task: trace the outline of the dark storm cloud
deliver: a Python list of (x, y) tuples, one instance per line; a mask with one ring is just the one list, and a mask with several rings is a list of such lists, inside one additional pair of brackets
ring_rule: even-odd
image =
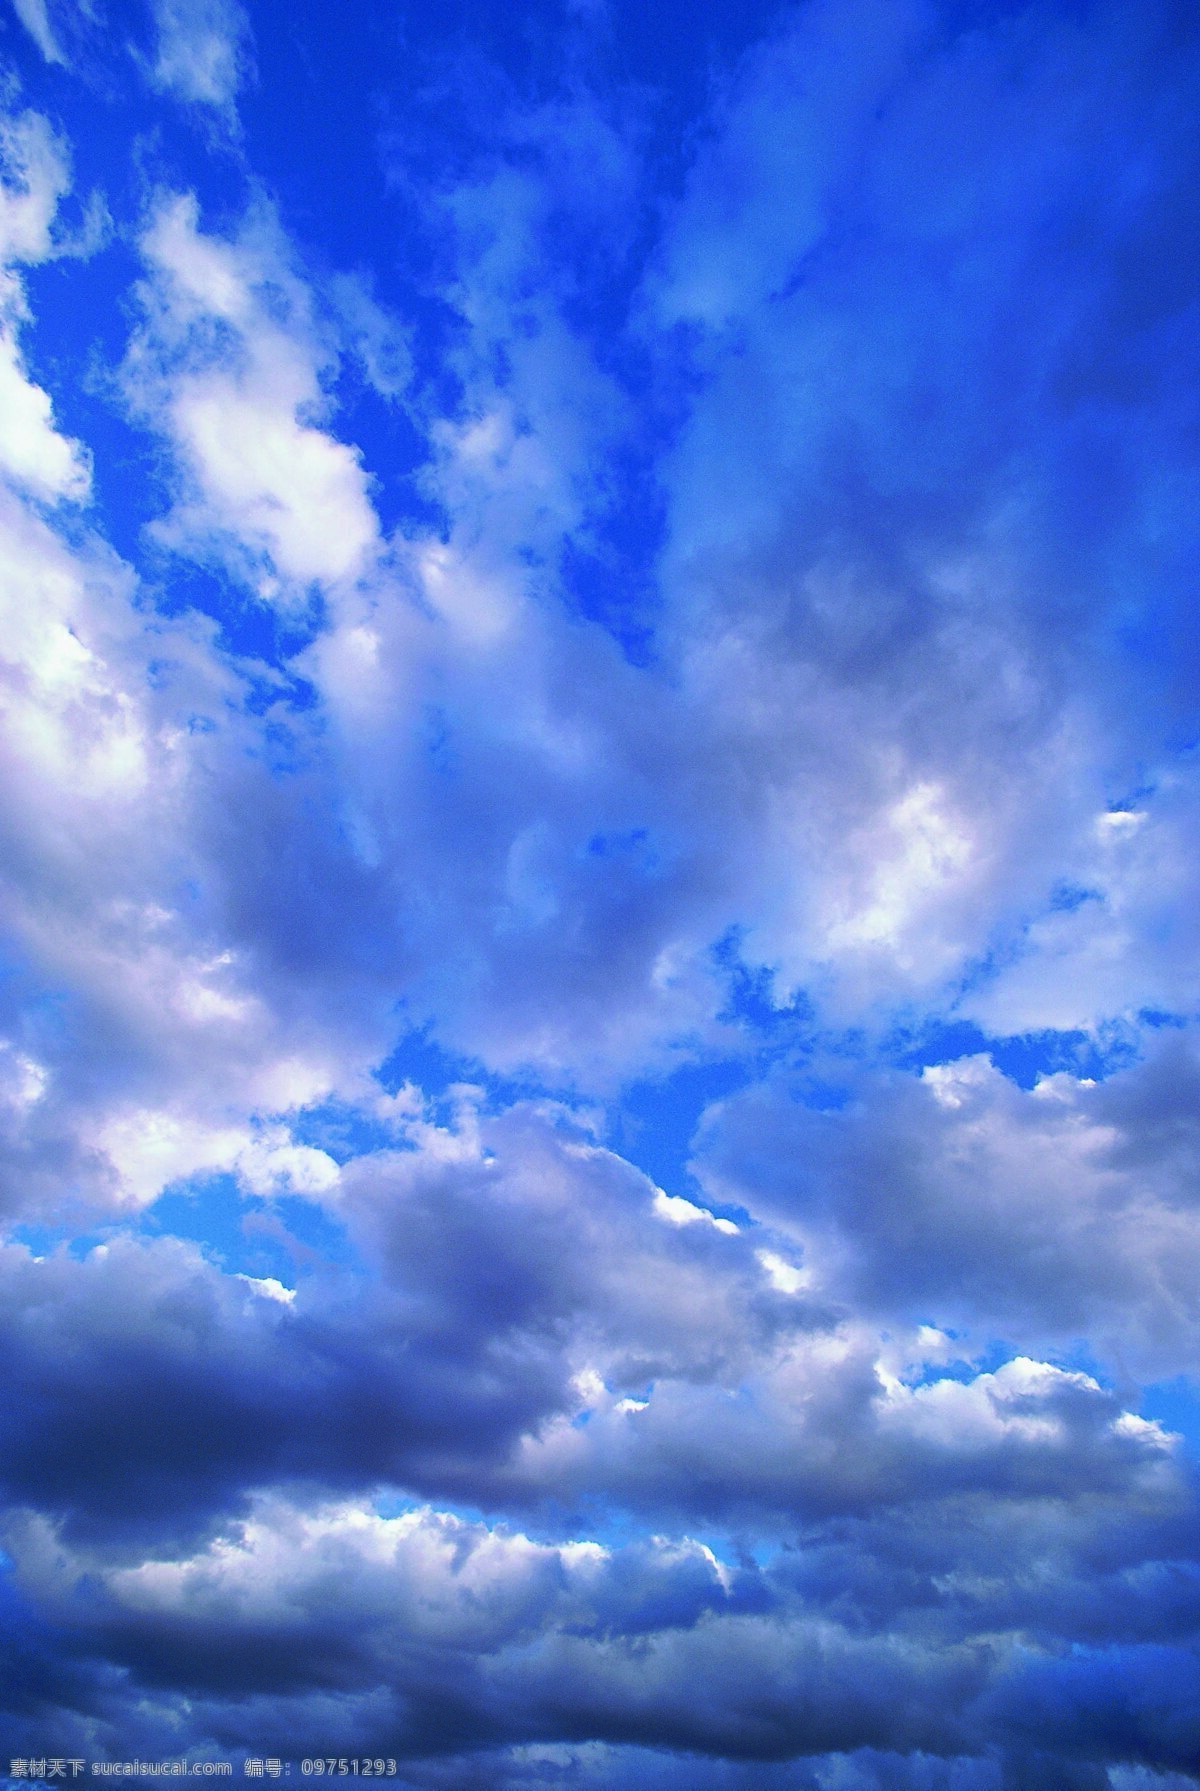
[(191, 1245), (120, 1237), (79, 1261), (63, 1251), (39, 1261), (15, 1246), (3, 1254), (3, 1328), (8, 1375), (4, 1477), (10, 1498), (69, 1516), (74, 1527), (123, 1533), (197, 1523), (239, 1501), (246, 1489), (283, 1476), (360, 1487), (387, 1480), (453, 1496), (484, 1496), (522, 1436), (581, 1405), (574, 1378), (595, 1350), (618, 1387), (662, 1373), (728, 1382), (776, 1338), (821, 1318), (773, 1289), (748, 1242), (721, 1234), (698, 1210), (682, 1229), (652, 1212), (652, 1186), (621, 1162), (532, 1115), (517, 1115), (495, 1127), (493, 1153), (436, 1133), (428, 1151), (362, 1159), (346, 1177), (345, 1212), (368, 1252), (369, 1278), (308, 1277), (290, 1307), (211, 1267)]
[[(86, 1553), (71, 1555), (31, 1523), (8, 1537), (23, 1585), (49, 1612), (63, 1651), (79, 1664), (42, 1695), (107, 1719), (103, 1662), (119, 1662), (141, 1692), (135, 1732), (157, 1745), (182, 1693), (194, 1711), (193, 1731), (224, 1749), (322, 1752), (354, 1733), (369, 1750), (402, 1750), (418, 1783), (438, 1783), (436, 1757), (482, 1747), (663, 1745), (704, 1756), (769, 1762), (859, 1753), (864, 1787), (973, 1782), (938, 1776), (965, 1756), (1000, 1773), (977, 1781), (1017, 1790), (1060, 1763), (1070, 1783), (1098, 1783), (1105, 1759), (1187, 1769), (1196, 1737), (1185, 1694), (1196, 1673), (1194, 1563), (1191, 1632), (1140, 1641), (1122, 1632), (1123, 1607), (1115, 1586), (1107, 1628), (1068, 1650), (1048, 1613), (1066, 1550), (1125, 1549), (1129, 1589), (1153, 1573), (1186, 1573), (1187, 1563), (1154, 1562), (1121, 1541), (1122, 1508), (1111, 1503), (1073, 1534), (1073, 1517), (1050, 1506), (1015, 1511), (1006, 1551), (1031, 1521), (1029, 1552), (1008, 1582), (1017, 1602), (998, 1628), (998, 1561), (954, 1559), (957, 1587), (938, 1571), (954, 1553), (944, 1520), (928, 1527), (924, 1554), (885, 1529), (845, 1540), (852, 1570), (877, 1551), (909, 1554), (910, 1570), (874, 1621), (842, 1591), (822, 1599), (803, 1550), (763, 1570), (720, 1569), (698, 1544), (658, 1542), (610, 1551), (543, 1544), (422, 1511), (383, 1521), (350, 1506), (305, 1512), (266, 1502), (240, 1531), (190, 1559), (107, 1569)], [(996, 1530), (996, 1505), (953, 1512), (957, 1525)], [(519, 1762), (493, 1754), (497, 1784), (519, 1783)], [(1143, 1542), (1169, 1542), (1169, 1525)], [(666, 1783), (686, 1782), (683, 1761)]]
[[(425, 1150), (361, 1160), (343, 1181), (343, 1212), (366, 1254), (366, 1277), (309, 1276), (290, 1305), (207, 1264), (190, 1245), (118, 1239), (79, 1262), (63, 1252), (38, 1262), (16, 1247), (5, 1252), (3, 1326), (10, 1385), (4, 1473), (10, 1499), (63, 1516), (72, 1535), (120, 1539), (194, 1534), (273, 1481), (361, 1491), (387, 1483), (432, 1496), (535, 1511), (585, 1511), (598, 1496), (644, 1513), (781, 1527), (973, 1489), (999, 1497), (1166, 1496), (1177, 1482), (1167, 1438), (1087, 1377), (1018, 1358), (993, 1373), (902, 1384), (888, 1367), (896, 1350), (871, 1331), (774, 1284), (768, 1233), (722, 1231), (698, 1208), (679, 1213), (626, 1165), (536, 1112), (517, 1110), (469, 1134), (434, 1133)], [(916, 1361), (945, 1354), (945, 1338), (912, 1336)]]
[(65, 1516), (74, 1532), (123, 1536), (187, 1533), (243, 1501), (247, 1488), (280, 1478), (359, 1487), (382, 1480), (469, 1485), (489, 1460), (503, 1459), (523, 1429), (563, 1403), (562, 1366), (534, 1341), (486, 1327), (461, 1340), (444, 1327), (422, 1326), (386, 1299), (334, 1300), (327, 1311), (293, 1316), (240, 1281), (213, 1273), (188, 1246), (163, 1243), (116, 1242), (82, 1264), (62, 1255), (39, 1262), (14, 1249), (6, 1253), (4, 1337), (8, 1375), (3, 1476), (9, 1499)]

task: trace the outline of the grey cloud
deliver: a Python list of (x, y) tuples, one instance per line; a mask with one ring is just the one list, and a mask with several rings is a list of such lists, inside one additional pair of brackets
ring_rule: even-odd
[(503, 1461), (547, 1419), (579, 1409), (575, 1376), (596, 1355), (617, 1386), (660, 1372), (729, 1380), (776, 1336), (817, 1319), (800, 1302), (783, 1300), (771, 1287), (745, 1241), (723, 1237), (699, 1218), (684, 1233), (651, 1214), (651, 1186), (616, 1160), (518, 1118), (496, 1132), (502, 1162), (446, 1163), (437, 1150), (361, 1161), (347, 1175), (342, 1200), (372, 1272), (370, 1281), (310, 1275), (288, 1309), (214, 1269), (189, 1245), (120, 1236), (79, 1262), (63, 1251), (40, 1261), (14, 1246), (3, 1257), (10, 1399), (5, 1477), (10, 1497), (63, 1515), (82, 1531), (185, 1530), (241, 1503), (248, 1489), (280, 1478), (361, 1487), (385, 1481), (465, 1498), (494, 1497)]
[(1196, 1073), (1192, 1038), (1169, 1035), (1145, 1062), (1095, 1086), (1061, 1074), (1025, 1092), (980, 1058), (927, 1070), (923, 1077), (892, 1072), (852, 1079), (853, 1097), (843, 1109), (820, 1112), (801, 1104), (783, 1077), (734, 1098), (709, 1115), (697, 1164), (715, 1199), (736, 1199), (804, 1238), (830, 1289), (868, 1309), (966, 1329), (980, 1342), (999, 1335), (1061, 1342), (1086, 1334), (1119, 1370), (1151, 1377), (1193, 1361), (1197, 1342), (1190, 1293), (1195, 1271), (1195, 1203), (1189, 1170), (1195, 1142), (1189, 1092)]
[(918, 1503), (951, 1492), (1075, 1500), (1087, 1492), (1169, 1503), (1180, 1485), (1166, 1438), (1086, 1377), (1017, 1358), (988, 1376), (887, 1381), (888, 1347), (878, 1334), (802, 1296), (780, 1292), (758, 1254), (769, 1233), (723, 1234), (695, 1208), (681, 1226), (655, 1212), (651, 1186), (618, 1160), (521, 1111), (482, 1128), (484, 1144), (437, 1133), (419, 1150), (358, 1161), (338, 1194), (367, 1275), (306, 1276), (288, 1306), (213, 1268), (189, 1245), (117, 1237), (84, 1260), (7, 1251), (3, 1326), (11, 1390), (4, 1475), (10, 1499), (62, 1516), (74, 1536), (193, 1535), (275, 1482), (363, 1491), (382, 1484), (542, 1516), (586, 1513), (598, 1498), (654, 1519), (760, 1525), (779, 1536), (802, 1524)]
[(221, 1511), (241, 1507), (249, 1487), (280, 1479), (363, 1486), (383, 1481), (469, 1483), (484, 1462), (508, 1451), (522, 1428), (562, 1403), (562, 1371), (534, 1347), (483, 1336), (472, 1346), (405, 1326), (396, 1311), (377, 1301), (294, 1317), (234, 1278), (213, 1273), (187, 1245), (116, 1242), (80, 1264), (63, 1255), (37, 1262), (15, 1248), (6, 1253), (6, 1346), (9, 1374), (4, 1480), (9, 1498), (57, 1514), (82, 1535), (193, 1535)]
[[(139, 1724), (149, 1740), (186, 1687), (198, 1735), (212, 1735), (219, 1750), (323, 1752), (353, 1733), (371, 1750), (403, 1753), (415, 1783), (436, 1785), (447, 1770), (467, 1782), (521, 1783), (521, 1757), (583, 1776), (604, 1760), (616, 1783), (626, 1783), (620, 1750), (667, 1743), (694, 1756), (701, 1783), (739, 1785), (734, 1761), (796, 1762), (795, 1773), (765, 1782), (817, 1786), (841, 1754), (847, 1781), (866, 1790), (971, 1784), (1015, 1791), (1060, 1765), (1069, 1784), (1102, 1784), (1105, 1760), (1187, 1769), (1191, 1719), (1162, 1688), (1165, 1669), (1175, 1689), (1197, 1671), (1188, 1643), (1139, 1646), (1106, 1640), (1068, 1655), (1028, 1621), (1005, 1635), (985, 1601), (961, 1637), (873, 1633), (788, 1592), (784, 1576), (718, 1573), (695, 1545), (660, 1542), (606, 1555), (549, 1547), (428, 1513), (382, 1522), (349, 1511), (301, 1512), (266, 1504), (243, 1533), (188, 1561), (114, 1569), (40, 1548), (36, 1528), (9, 1537), (28, 1596), (38, 1596), (84, 1670), (94, 1657), (121, 1661), (143, 1693)], [(681, 1782), (685, 1761), (662, 1762), (663, 1783)], [(645, 1627), (646, 1591), (661, 1600), (656, 1624)], [(78, 1672), (58, 1686), (64, 1702), (81, 1691)], [(103, 1713), (103, 1683), (92, 1687), (91, 1709)]]
[[(891, 1396), (901, 1424), (891, 1432), (868, 1338), (839, 1359), (834, 1333), (800, 1327), (815, 1355), (799, 1407), (750, 1410), (797, 1333), (758, 1314), (749, 1247), (698, 1219), (676, 1228), (654, 1215), (648, 1186), (617, 1161), (526, 1112), (482, 1130), (492, 1157), (438, 1134), (404, 1158), (364, 1162), (344, 1194), (360, 1242), (386, 1271), (384, 1291), (346, 1305), (336, 1288), (301, 1290), (291, 1311), (210, 1270), (185, 1245), (118, 1245), (84, 1263), (10, 1255), (5, 1302), (10, 1388), (22, 1429), (5, 1451), (11, 1497), (33, 1509), (8, 1527), (35, 1704), (17, 1726), (80, 1714), (113, 1751), (164, 1746), (180, 1697), (189, 1698), (190, 1733), (216, 1746), (293, 1754), (354, 1746), (421, 1757), (490, 1749), (463, 1773), (520, 1775), (512, 1748), (605, 1743), (619, 1775), (624, 1750), (654, 1741), (682, 1751), (767, 1761), (851, 1751), (864, 1787), (943, 1782), (936, 1760), (989, 1755), (1016, 1791), (1031, 1744), (1007, 1675), (1017, 1671), (1052, 1702), (1061, 1640), (1086, 1638), (1099, 1660), (1097, 1685), (1078, 1685), (1043, 1744), (1117, 1724), (1126, 1758), (1179, 1765), (1178, 1713), (1125, 1719), (1106, 1664), (1118, 1648), (1139, 1674), (1163, 1647), (1184, 1666), (1198, 1619), (1191, 1492), (1155, 1439), (1113, 1429), (1118, 1403), (1077, 1377), (1020, 1367), (987, 1380)], [(433, 1513), (388, 1524), (354, 1503), (321, 1507), (317, 1489), (420, 1481), (513, 1504), (574, 1492), (655, 1515), (708, 1512), (761, 1537), (775, 1505), (791, 1545), (766, 1563), (719, 1570), (700, 1546), (663, 1540), (600, 1551), (534, 1543)], [(548, 1451), (524, 1487), (508, 1462), (522, 1428), (547, 1437), (545, 1415), (575, 1409), (573, 1345), (622, 1355), (641, 1326), (667, 1371), (641, 1411), (597, 1410), (579, 1431), (586, 1468), (573, 1488)], [(700, 1336), (723, 1314), (723, 1348), (688, 1365), (686, 1317), (670, 1294), (710, 1282), (692, 1317)], [(920, 1401), (960, 1401), (929, 1431)], [(283, 1480), (303, 1502), (245, 1495)], [(639, 1303), (647, 1281), (665, 1294), (660, 1313)], [(414, 1766), (414, 1783), (437, 1783), (432, 1764)], [(1024, 1636), (1030, 1660), (1014, 1656), (1007, 1634)]]
[(619, 1157), (597, 1146), (569, 1115), (532, 1104), (480, 1121), (477, 1141), (466, 1131), (433, 1139), (421, 1151), (359, 1159), (343, 1173), (343, 1209), (352, 1233), (388, 1263), (391, 1276), (445, 1333), (469, 1339), (483, 1330), (550, 1338), (581, 1367), (592, 1347), (624, 1391), (658, 1374), (683, 1375), (700, 1383), (733, 1377), (780, 1336), (829, 1321), (822, 1308), (775, 1291), (757, 1260), (754, 1239), (718, 1230), (701, 1210), (691, 1209), (692, 1223), (675, 1224), (654, 1212), (654, 1185)]

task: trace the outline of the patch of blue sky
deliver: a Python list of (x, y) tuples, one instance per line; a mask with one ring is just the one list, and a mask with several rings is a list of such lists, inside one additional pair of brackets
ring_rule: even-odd
[(110, 1223), (81, 1230), (72, 1226), (23, 1223), (11, 1227), (6, 1236), (38, 1258), (62, 1253), (80, 1262), (122, 1233), (149, 1238), (172, 1237), (195, 1243), (207, 1259), (229, 1274), (276, 1279), (288, 1288), (310, 1273), (362, 1272), (363, 1266), (342, 1225), (325, 1210), (297, 1195), (279, 1194), (268, 1199), (241, 1191), (232, 1175), (194, 1177), (187, 1185), (171, 1187), (135, 1218), (116, 1218)]
[(336, 410), (326, 427), (333, 436), (357, 448), (369, 480), (369, 495), (384, 535), (435, 532), (444, 516), (417, 476), (430, 459), (429, 437), (414, 421), (409, 409), (396, 397), (383, 394), (363, 370), (352, 353), (343, 352), (337, 374), (327, 389)]
[(1165, 1429), (1180, 1435), (1188, 1457), (1200, 1465), (1200, 1378), (1195, 1375), (1178, 1375), (1165, 1380), (1146, 1384), (1139, 1391), (1135, 1408), (1139, 1415), (1157, 1422)]
[(83, 1260), (95, 1249), (108, 1241), (119, 1227), (113, 1225), (94, 1227), (82, 1231), (73, 1226), (36, 1224), (26, 1222), (14, 1225), (6, 1231), (6, 1238), (26, 1249), (35, 1257), (47, 1257), (62, 1251), (75, 1260)]
[(33, 1031), (41, 1030), (39, 1020), (42, 1014), (51, 1021), (54, 1031), (61, 1026), (62, 997), (56, 999), (46, 993), (39, 977), (23, 952), (10, 942), (0, 949), (0, 1017), (7, 1026), (29, 1026), (28, 1005), (31, 999), (39, 1001), (39, 988), (43, 989), (40, 999), (40, 1009), (33, 1017)]
[(0, 964), (0, 1014), (10, 1007), (13, 1022), (19, 1025), (23, 1041), (40, 1057), (76, 1047), (86, 1036), (87, 1028), (78, 999), (71, 991), (48, 984), (38, 975), (36, 966), (18, 961), (7, 977)]
[(383, 1063), (373, 1073), (388, 1095), (395, 1095), (405, 1084), (412, 1083), (427, 1096), (436, 1100), (446, 1096), (452, 1085), (466, 1083), (485, 1086), (489, 1075), (480, 1060), (448, 1050), (435, 1036), (431, 1025), (407, 1027)]
[(1151, 1031), (1172, 1030), (1183, 1030), (1194, 1024), (1198, 1016), (1194, 1014), (1155, 1008), (1141, 1008), (1137, 1015), (1138, 1023)]
[(309, 1273), (363, 1272), (363, 1265), (342, 1224), (325, 1209), (297, 1195), (282, 1193), (267, 1198), (245, 1192), (230, 1174), (195, 1177), (185, 1186), (171, 1187), (143, 1213), (136, 1229), (146, 1237), (173, 1236), (192, 1240), (227, 1273), (279, 1280), (287, 1288)]
[[(610, 1117), (610, 1143), (668, 1193), (686, 1192), (690, 1199), (699, 1186), (689, 1167), (697, 1127), (706, 1108), (745, 1086), (750, 1077), (744, 1060), (731, 1059), (681, 1065), (666, 1077), (636, 1081), (624, 1090)], [(738, 1220), (745, 1217), (740, 1210), (719, 1208), (718, 1215)]]
[(433, 1115), (442, 1123), (453, 1113), (451, 1094), (456, 1085), (469, 1085), (482, 1091), (486, 1106), (495, 1112), (522, 1100), (548, 1098), (569, 1104), (576, 1098), (571, 1086), (529, 1074), (502, 1074), (489, 1069), (481, 1059), (451, 1049), (438, 1039), (433, 1023), (413, 1024), (407, 1017), (408, 1002), (398, 1004), (403, 1028), (395, 1046), (373, 1073), (385, 1092), (393, 1096), (408, 1082), (432, 1102)]
[(655, 519), (651, 515), (632, 525), (624, 518), (606, 519), (595, 526), (588, 541), (569, 537), (564, 542), (559, 567), (561, 587), (566, 602), (576, 605), (579, 615), (607, 629), (632, 663), (644, 666), (653, 662), (658, 594), (653, 573), (653, 558), (659, 542)]
[(68, 436), (88, 443), (92, 462), (92, 485), (86, 515), (124, 559), (135, 560), (143, 552), (145, 526), (165, 509), (169, 490), (169, 470), (158, 439), (130, 419), (112, 370), (119, 365), (128, 343), (129, 317), (123, 302), (131, 283), (141, 275), (141, 264), (131, 243), (115, 236), (87, 258), (63, 257), (24, 272), (34, 322), (21, 330), (22, 354), (31, 376), (51, 394), (57, 426)]
[[(405, 1147), (403, 1141), (398, 1141), (394, 1126), (372, 1114), (361, 1106), (332, 1100), (313, 1104), (292, 1115), (289, 1122), (290, 1135), (295, 1143), (323, 1151), (340, 1165), (371, 1152)], [(386, 1090), (394, 1094), (409, 1078), (401, 1077), (394, 1087)]]
[(1126, 1026), (1117, 1025), (1100, 1032), (1046, 1029), (1027, 1034), (1004, 1036), (991, 1035), (974, 1022), (934, 1017), (899, 1026), (882, 1042), (881, 1055), (898, 1067), (916, 1070), (951, 1062), (968, 1056), (987, 1055), (1002, 1073), (1025, 1090), (1032, 1089), (1042, 1077), (1064, 1071), (1079, 1078), (1101, 1081), (1134, 1063), (1139, 1054), (1135, 1033)]
[(597, 832), (591, 835), (580, 849), (578, 856), (585, 859), (600, 860), (620, 860), (633, 863), (644, 874), (651, 877), (659, 876), (664, 868), (663, 856), (649, 827), (639, 826), (615, 831)]
[[(425, 91), (426, 123), (422, 119), (422, 71), (407, 42), (415, 21), (352, 0), (331, 16), (324, 8), (301, 3), (288, 31), (264, 33), (257, 49), (259, 77), (243, 96), (241, 110), (247, 155), (264, 187), (274, 195), (286, 228), (315, 257), (318, 273), (351, 275), (370, 264), (374, 297), (404, 319), (417, 385), (426, 387), (434, 410), (446, 413), (446, 346), (462, 326), (439, 288), (446, 269), (423, 189), (415, 195), (391, 173), (385, 145), (397, 119), (422, 138), (417, 164), (433, 173), (434, 132), (439, 115), (435, 95)], [(388, 446), (402, 443), (407, 456), (415, 449), (398, 425), (388, 425)], [(457, 116), (449, 134), (460, 138), (468, 116)], [(364, 49), (371, 74), (363, 91)], [(294, 130), (297, 115), (307, 120), (304, 132)], [(312, 55), (312, 42), (321, 42), (320, 56)]]
[(725, 1001), (716, 1018), (755, 1035), (774, 1047), (793, 1047), (812, 1040), (813, 1008), (806, 994), (800, 990), (788, 1002), (778, 1003), (774, 995), (776, 974), (771, 966), (749, 962), (744, 954), (745, 929), (733, 926), (712, 947), (711, 959), (725, 986)]
[[(273, 701), (297, 709), (311, 708), (316, 697), (312, 684), (295, 670), (294, 657), (311, 642), (323, 622), (324, 611), (318, 595), (312, 592), (307, 607), (282, 609), (258, 597), (216, 562), (202, 563), (144, 542), (140, 548), (141, 590), (165, 617), (176, 617), (195, 611), (215, 623), (217, 644), (240, 662), (248, 684), (247, 704), (256, 713)], [(254, 662), (269, 669), (270, 676), (254, 676)]]
[(1102, 891), (1069, 882), (1061, 882), (1055, 886), (1051, 893), (1048, 905), (1049, 912), (1073, 913), (1090, 902), (1103, 902), (1104, 898)]
[[(429, 1508), (430, 1501), (416, 1497), (401, 1489), (385, 1488), (376, 1492), (371, 1502), (372, 1509), (376, 1515), (386, 1520), (401, 1518)], [(485, 1525), (489, 1523), (489, 1514), (484, 1507), (449, 1499), (438, 1498), (435, 1507), (438, 1513), (448, 1516), (468, 1525)]]

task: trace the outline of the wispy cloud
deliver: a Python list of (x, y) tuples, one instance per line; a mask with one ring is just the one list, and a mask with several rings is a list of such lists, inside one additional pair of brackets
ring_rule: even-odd
[(238, 0), (153, 0), (153, 12), (158, 35), (157, 54), (151, 70), (154, 83), (182, 100), (229, 112), (252, 67), (249, 20)]
[(47, 62), (66, 66), (67, 60), (58, 42), (52, 27), (46, 0), (12, 0), (18, 17), (36, 44)]

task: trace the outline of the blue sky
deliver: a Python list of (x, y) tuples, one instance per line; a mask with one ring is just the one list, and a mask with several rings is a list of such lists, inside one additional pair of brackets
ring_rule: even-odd
[(0, 1772), (35, 1759), (392, 1758), (408, 1791), (1181, 1791), (1200, 1785), (1200, 938), (1200, 680), (1197, 676), (1200, 26), (1170, 0), (807, 0), (801, 4), (266, 5), (232, 0), (4, 0), (0, 18), (0, 606)]

